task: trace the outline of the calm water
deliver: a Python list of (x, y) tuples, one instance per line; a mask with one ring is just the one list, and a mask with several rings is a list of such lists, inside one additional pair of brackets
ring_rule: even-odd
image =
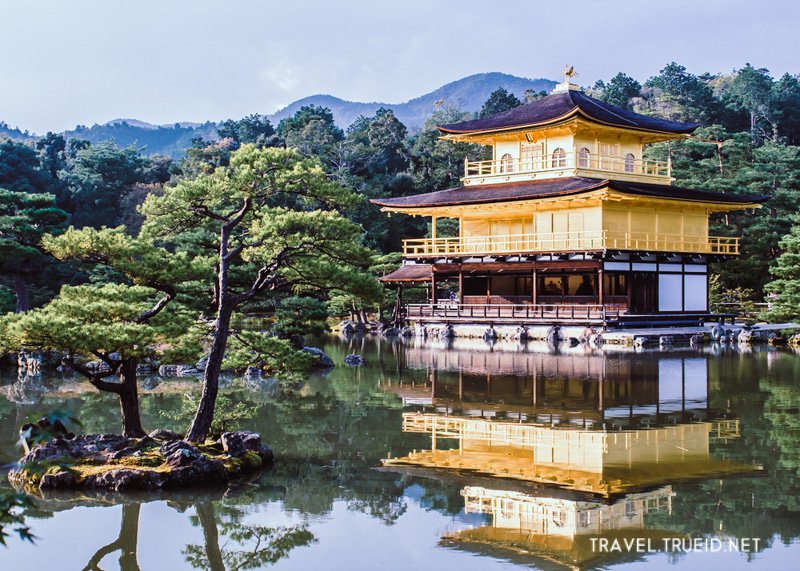
[[(27, 519), (38, 539), (33, 546), (11, 538), (8, 549), (0, 547), (0, 570), (76, 569), (174, 570), (185, 569), (455, 569), (658, 569), (798, 569), (800, 547), (800, 355), (789, 350), (710, 348), (639, 352), (615, 350), (551, 349), (545, 345), (456, 341), (450, 343), (326, 337), (315, 342), (338, 363), (330, 375), (311, 377), (297, 393), (280, 395), (269, 382), (231, 381), (224, 390), (223, 410), (243, 402), (251, 414), (240, 427), (260, 432), (277, 457), (274, 469), (224, 492), (153, 496), (61, 496), (42, 498)], [(86, 432), (119, 431), (116, 401), (77, 379), (61, 376), (17, 379), (14, 369), (0, 377), (0, 465), (20, 457), (15, 435), (28, 413), (67, 408), (83, 421)], [(142, 379), (144, 427), (186, 428), (177, 411), (198, 383), (187, 379)], [(349, 352), (366, 356), (366, 367), (347, 368), (342, 361)]]

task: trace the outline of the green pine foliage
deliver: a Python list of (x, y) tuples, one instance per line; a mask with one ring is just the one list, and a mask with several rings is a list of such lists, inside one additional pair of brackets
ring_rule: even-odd
[(769, 307), (763, 318), (773, 322), (795, 322), (800, 321), (800, 218), (797, 218), (795, 224), (788, 235), (783, 238), (780, 245), (783, 252), (777, 259), (774, 265), (770, 270), (775, 279), (767, 284), (766, 288)]

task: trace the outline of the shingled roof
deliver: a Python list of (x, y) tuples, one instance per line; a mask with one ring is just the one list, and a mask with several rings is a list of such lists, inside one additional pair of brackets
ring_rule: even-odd
[(730, 194), (684, 188), (667, 185), (620, 181), (579, 177), (562, 178), (472, 186), (465, 186), (424, 194), (396, 198), (374, 199), (370, 201), (381, 206), (403, 208), (418, 208), (512, 201), (574, 195), (606, 187), (628, 194), (670, 199), (732, 204), (752, 204), (766, 201), (770, 196)]
[(549, 95), (543, 98), (507, 111), (479, 119), (452, 124), (437, 126), (440, 131), (449, 134), (466, 134), (505, 130), (531, 126), (538, 126), (565, 119), (573, 115), (578, 114), (598, 123), (632, 129), (678, 134), (689, 133), (698, 128), (700, 124), (674, 122), (638, 114), (590, 97), (577, 90), (568, 90)]
[(432, 266), (429, 264), (409, 264), (402, 266), (396, 270), (382, 277), (378, 278), (378, 281), (385, 282), (417, 282), (430, 281), (432, 274)]

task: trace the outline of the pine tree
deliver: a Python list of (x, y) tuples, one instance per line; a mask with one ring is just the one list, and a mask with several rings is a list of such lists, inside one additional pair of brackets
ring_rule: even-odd
[(783, 253), (778, 257), (770, 271), (776, 279), (768, 284), (765, 289), (768, 293), (769, 309), (762, 317), (772, 322), (788, 322), (800, 320), (800, 218), (796, 218), (796, 223), (780, 243)]
[[(57, 350), (65, 354), (63, 363), (85, 377), (96, 389), (118, 395), (121, 409), (123, 434), (128, 437), (140, 437), (146, 435), (140, 420), (136, 374), (137, 366), (144, 358), (155, 356), (154, 346), (169, 343), (174, 354), (182, 350), (195, 354), (199, 348), (193, 327), (195, 312), (174, 303), (183, 283), (210, 275), (210, 265), (182, 254), (173, 254), (145, 240), (129, 238), (121, 227), (113, 230), (71, 229), (59, 237), (44, 236), (43, 247), (55, 257), (109, 266), (129, 282), (119, 284), (63, 286), (59, 296), (44, 307), (24, 314), (9, 315), (0, 321), (0, 348), (13, 351), (28, 350)], [(93, 360), (100, 365), (91, 366), (86, 362)], [(108, 380), (118, 374), (119, 382)]]
[(30, 309), (28, 291), (27, 276), (41, 269), (47, 259), (40, 245), (44, 233), (61, 231), (65, 226), (69, 216), (66, 212), (55, 207), (55, 198), (52, 194), (42, 193), (31, 193), (12, 191), (0, 188), (0, 275), (7, 275), (12, 279), (16, 298), (16, 313), (24, 313)]
[(230, 166), (165, 189), (164, 196), (150, 196), (142, 207), (147, 219), (143, 228), (143, 236), (170, 240), (192, 252), (215, 253), (216, 277), (211, 303), (216, 311), (212, 345), (205, 369), (201, 399), (186, 437), (187, 441), (201, 441), (208, 435), (213, 419), (221, 366), (231, 332), (230, 325), (233, 312), (240, 306), (266, 294), (290, 291), (297, 294), (313, 292), (321, 294), (336, 288), (348, 291), (370, 300), (380, 297), (379, 285), (365, 270), (371, 261), (372, 253), (362, 245), (362, 230), (339, 213), (337, 209), (352, 207), (360, 201), (358, 196), (328, 179), (318, 160), (305, 158), (292, 149), (260, 148), (247, 144), (231, 155)]

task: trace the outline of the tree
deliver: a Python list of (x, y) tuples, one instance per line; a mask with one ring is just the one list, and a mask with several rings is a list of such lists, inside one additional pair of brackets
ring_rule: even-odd
[(344, 132), (336, 126), (332, 112), (328, 108), (312, 105), (301, 107), (293, 116), (282, 119), (279, 124), (277, 131), (285, 140), (287, 146), (296, 150), (302, 155), (308, 157), (317, 157), (328, 172), (332, 171), (335, 165), (338, 152), (339, 143), (344, 140)]
[(800, 319), (800, 217), (798, 217), (790, 233), (783, 238), (780, 245), (783, 251), (770, 269), (770, 273), (776, 278), (766, 286), (765, 290), (768, 294), (769, 309), (763, 316), (771, 322), (790, 322)]
[(248, 116), (238, 121), (227, 120), (217, 132), (221, 139), (231, 138), (235, 142), (237, 147), (243, 144), (253, 144), (258, 147), (267, 146), (275, 146), (279, 140), (275, 136), (276, 132), (269, 119), (256, 113)]
[(55, 207), (55, 197), (50, 194), (38, 194), (10, 191), (0, 187), (0, 273), (12, 276), (16, 300), (16, 313), (24, 313), (30, 309), (28, 291), (27, 276), (40, 269), (47, 259), (40, 245), (41, 238), (45, 233), (62, 231), (69, 217), (67, 213)]
[(56, 194), (58, 187), (58, 180), (50, 176), (49, 172), (42, 169), (36, 152), (29, 145), (9, 140), (0, 140), (0, 188), (4, 188), (13, 192), (23, 192), (35, 194), (44, 193)]
[(325, 292), (335, 287), (380, 295), (377, 283), (362, 270), (369, 264), (371, 254), (361, 243), (361, 230), (333, 209), (352, 206), (359, 201), (355, 194), (328, 180), (318, 161), (302, 157), (291, 149), (261, 148), (246, 144), (231, 155), (230, 169), (219, 169), (166, 189), (163, 196), (149, 196), (143, 207), (147, 220), (143, 229), (144, 235), (165, 239), (174, 238), (189, 230), (197, 230), (196, 236), (215, 237), (217, 279), (214, 287), (213, 304), (216, 310), (212, 345), (204, 373), (202, 394), (196, 414), (186, 436), (187, 441), (201, 441), (207, 436), (213, 419), (220, 369), (230, 333), (230, 320), (236, 308), (267, 292)]
[(452, 105), (443, 100), (435, 102), (435, 107), (431, 115), (424, 125), (423, 129), (411, 142), (411, 174), (416, 186), (431, 191), (447, 189), (459, 182), (464, 173), (464, 160), (481, 160), (483, 156), (483, 148), (478, 145), (459, 142), (455, 143), (441, 139), (442, 135), (435, 127), (439, 125), (450, 124), (473, 119), (473, 115), (456, 105)]
[(509, 93), (505, 88), (500, 87), (492, 93), (482, 107), (478, 115), (479, 119), (480, 118), (506, 111), (522, 105), (522, 103), (513, 93)]
[(757, 69), (748, 64), (737, 73), (728, 91), (729, 97), (748, 112), (750, 116), (750, 129), (754, 145), (762, 138), (769, 138), (774, 140), (776, 136), (776, 131), (771, 112), (772, 96), (772, 87), (773, 81), (767, 69)]
[(90, 226), (95, 228), (116, 226), (119, 222), (122, 214), (121, 201), (136, 183), (150, 181), (146, 173), (148, 162), (133, 145), (122, 149), (116, 147), (114, 140), (92, 146), (84, 147), (74, 151), (71, 170), (64, 178), (69, 184), (72, 197), (72, 222), (77, 227)]
[(639, 96), (641, 85), (639, 82), (623, 73), (621, 71), (606, 84), (601, 80), (595, 84), (594, 89), (600, 92), (600, 99), (605, 102), (626, 109), (631, 109), (630, 100)]
[(771, 98), (773, 105), (772, 113), (776, 130), (781, 137), (785, 137), (786, 141), (792, 145), (800, 145), (800, 81), (795, 77), (786, 74), (773, 84)]
[(641, 113), (650, 114), (674, 121), (687, 122), (713, 123), (720, 113), (720, 103), (714, 96), (713, 91), (708, 84), (712, 78), (710, 76), (702, 79), (686, 71), (685, 67), (673, 62), (662, 69), (659, 75), (648, 79), (640, 93), (641, 97), (636, 97), (631, 103), (634, 110)]
[[(59, 296), (44, 307), (21, 315), (9, 316), (0, 321), (0, 342), (5, 350), (43, 349), (60, 351), (66, 354), (63, 363), (85, 377), (98, 390), (116, 394), (119, 398), (122, 417), (123, 436), (131, 437), (145, 436), (140, 420), (136, 374), (138, 364), (145, 358), (155, 356), (155, 345), (170, 343), (173, 353), (184, 351), (195, 354), (198, 349), (191, 334), (194, 317), (186, 308), (173, 308), (168, 312), (163, 311), (177, 296), (180, 282), (208, 275), (210, 267), (201, 260), (192, 260), (185, 253), (173, 254), (144, 240), (133, 239), (125, 235), (122, 228), (98, 231), (89, 228), (81, 230), (71, 229), (60, 237), (44, 237), (44, 247), (59, 259), (74, 259), (111, 266), (133, 285), (108, 283), (104, 285), (63, 286)], [(93, 367), (80, 358), (98, 360)], [(106, 380), (119, 374), (120, 382)]]

